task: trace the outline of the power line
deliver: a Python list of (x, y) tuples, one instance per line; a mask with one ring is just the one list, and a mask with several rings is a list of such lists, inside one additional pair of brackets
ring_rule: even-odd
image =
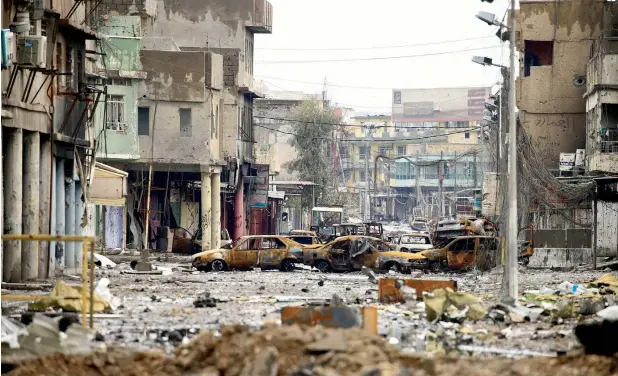
[[(254, 114), (253, 118), (274, 120), (298, 123), (312, 123), (306, 121), (286, 118), (282, 118), (262, 116), (255, 116)], [(366, 128), (367, 126), (360, 124), (331, 123), (325, 123), (321, 122), (315, 124), (323, 125), (327, 125), (343, 127), (347, 127)], [(400, 128), (404, 129), (428, 129), (426, 130), (435, 129), (449, 129), (442, 127), (436, 127), (414, 126), (409, 126)], [(373, 128), (385, 128), (388, 126), (376, 126)]]
[[(414, 138), (407, 138), (385, 139), (374, 139), (374, 141), (389, 142), (414, 141), (433, 138), (447, 136), (452, 134), (467, 133), (476, 130), (480, 129), (482, 127), (478, 127), (470, 128), (458, 131), (445, 133)], [(294, 136), (300, 136), (296, 133), (292, 132), (282, 131), (278, 129), (270, 128), (263, 125), (253, 123), (253, 125), (272, 131)], [(368, 140), (362, 139), (338, 139), (338, 141), (345, 142), (365, 142)], [(333, 138), (321, 137), (310, 137), (311, 139), (318, 140), (322, 140), (333, 141)], [(320, 125), (323, 123), (315, 123), (315, 125)], [(324, 124), (328, 126), (328, 123)]]
[(431, 42), (415, 44), (403, 45), (378, 46), (364, 47), (350, 47), (328, 48), (257, 48), (261, 50), (278, 51), (343, 51), (366, 50), (388, 49), (397, 48), (417, 47), (424, 46), (436, 45), (460, 42), (477, 40), (484, 39), (493, 38), (496, 36), (484, 36), (480, 37), (449, 40)]
[(378, 57), (356, 58), (321, 60), (315, 60), (269, 61), (260, 61), (254, 63), (256, 64), (293, 64), (316, 63), (348, 62), (355, 61), (389, 60), (410, 58), (443, 55), (464, 52), (500, 48), (504, 47), (501, 45), (497, 46), (489, 46), (459, 50), (455, 50), (432, 53), (410, 55), (392, 56)]

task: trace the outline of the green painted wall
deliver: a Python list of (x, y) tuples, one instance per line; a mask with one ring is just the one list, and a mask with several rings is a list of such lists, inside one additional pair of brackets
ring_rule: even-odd
[(136, 73), (142, 70), (140, 59), (141, 38), (140, 40), (140, 16), (110, 16), (102, 27), (101, 32), (108, 35), (108, 38), (102, 41), (102, 48), (105, 55), (98, 65), (103, 74), (107, 68), (108, 84), (108, 101), (113, 96), (121, 96), (124, 100), (124, 116), (125, 126), (123, 130), (113, 130), (105, 128), (105, 109), (106, 105), (102, 102), (96, 109), (95, 134), (98, 144), (97, 152), (103, 159), (118, 160), (139, 160), (139, 147), (137, 109), (138, 90), (139, 80), (129, 77), (135, 77)]

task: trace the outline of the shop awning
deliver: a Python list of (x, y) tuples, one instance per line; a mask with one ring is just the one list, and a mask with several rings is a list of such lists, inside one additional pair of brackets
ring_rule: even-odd
[(97, 162), (95, 165), (95, 170), (94, 177), (91, 183), (90, 192), (90, 197), (89, 202), (100, 205), (115, 206), (125, 206), (127, 191), (127, 181), (128, 173), (110, 166)]

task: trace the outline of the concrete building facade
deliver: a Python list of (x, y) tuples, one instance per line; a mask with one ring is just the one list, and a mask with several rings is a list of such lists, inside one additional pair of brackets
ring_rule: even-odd
[[(87, 208), (91, 186), (95, 177), (92, 118), (105, 85), (92, 76), (87, 64), (94, 51), (86, 48), (87, 41), (100, 41), (100, 35), (92, 30), (86, 16), (86, 5), (65, 1), (55, 2), (52, 10), (51, 1), (38, 2), (31, 8), (27, 3), (3, 1), (3, 29), (11, 29), (15, 36), (16, 48), (12, 66), (2, 68), (2, 100), (4, 233), (23, 234), (83, 235), (89, 215)], [(46, 278), (59, 273), (74, 273), (81, 269), (82, 244), (71, 242), (24, 242), (12, 241), (3, 243), (3, 281), (16, 282), (38, 278)]]
[(518, 15), (517, 49), (520, 53), (520, 69), (516, 90), (520, 124), (533, 140), (537, 149), (546, 162), (545, 167), (551, 170), (557, 170), (559, 166), (560, 152), (575, 153), (576, 149), (583, 149), (586, 144), (586, 101), (584, 97), (586, 90), (586, 69), (593, 43), (600, 35), (604, 4), (604, 0), (576, 1), (559, 1), (521, 0)]

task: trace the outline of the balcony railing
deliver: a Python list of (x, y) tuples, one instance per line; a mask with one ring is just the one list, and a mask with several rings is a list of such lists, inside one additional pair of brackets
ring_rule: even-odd
[(618, 141), (601, 141), (600, 144), (600, 152), (603, 153), (618, 153)]

